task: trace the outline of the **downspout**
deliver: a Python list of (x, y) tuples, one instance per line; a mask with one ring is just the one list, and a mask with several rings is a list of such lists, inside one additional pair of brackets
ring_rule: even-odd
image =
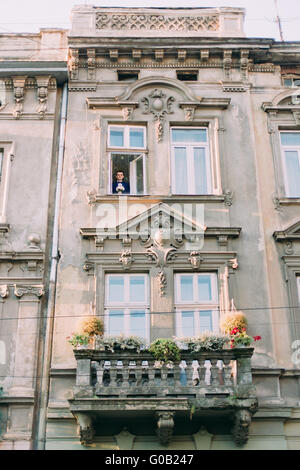
[(55, 196), (54, 216), (53, 223), (53, 234), (51, 255), (50, 268), (50, 274), (48, 290), (48, 297), (47, 312), (44, 320), (45, 324), (43, 329), (44, 335), (44, 345), (42, 355), (41, 379), (40, 386), (40, 402), (38, 418), (38, 423), (36, 441), (36, 450), (45, 450), (46, 424), (50, 377), (49, 376), (52, 352), (53, 328), (54, 324), (55, 304), (57, 269), (59, 254), (58, 248), (59, 232), (59, 222), (63, 165), (65, 142), (65, 135), (67, 116), (68, 92), (68, 83), (66, 82), (63, 87), (61, 107), (61, 118), (59, 136), (59, 141), (57, 165), (56, 191)]

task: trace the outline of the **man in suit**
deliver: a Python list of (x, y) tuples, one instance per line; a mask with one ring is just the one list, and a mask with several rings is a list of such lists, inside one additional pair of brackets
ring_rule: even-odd
[(112, 188), (112, 192), (120, 195), (123, 194), (130, 193), (130, 185), (124, 181), (124, 175), (123, 171), (117, 171), (116, 174), (116, 181), (113, 182)]

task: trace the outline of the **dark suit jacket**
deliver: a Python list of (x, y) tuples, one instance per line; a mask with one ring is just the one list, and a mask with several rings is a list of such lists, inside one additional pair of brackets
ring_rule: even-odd
[[(122, 184), (122, 185), (125, 189), (122, 193), (122, 194), (126, 193), (130, 193), (130, 187), (129, 183), (127, 183), (123, 181), (121, 184)], [(112, 191), (113, 193), (117, 193), (117, 190), (116, 189), (119, 183), (116, 181), (114, 181), (112, 185)]]

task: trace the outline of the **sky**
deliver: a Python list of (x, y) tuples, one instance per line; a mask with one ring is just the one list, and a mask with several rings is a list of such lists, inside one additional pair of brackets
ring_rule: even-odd
[[(187, 0), (145, 0), (65, 0), (0, 0), (0, 33), (15, 32), (38, 32), (40, 27), (47, 28), (55, 27), (69, 29), (70, 25), (70, 13), (73, 6), (84, 4), (98, 6), (149, 7), (188, 7), (240, 7), (246, 9), (245, 32), (248, 37), (265, 37), (280, 40), (278, 24), (275, 20), (277, 16), (275, 5), (275, 0)], [(300, 41), (300, 0), (277, 0), (279, 13), (281, 20), (284, 41)]]

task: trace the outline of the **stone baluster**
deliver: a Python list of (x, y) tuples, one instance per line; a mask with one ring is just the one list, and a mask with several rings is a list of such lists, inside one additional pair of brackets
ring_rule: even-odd
[(96, 366), (97, 382), (97, 386), (98, 386), (102, 387), (103, 385), (104, 366), (104, 362), (106, 361), (101, 360)]
[(226, 358), (227, 359), (223, 359), (223, 375), (224, 385), (232, 387), (233, 386), (232, 377), (232, 371), (231, 360)]
[(142, 360), (138, 359), (140, 360), (136, 360), (136, 367), (135, 372), (136, 382), (136, 386), (141, 386), (142, 384), (142, 375), (143, 373)]
[(148, 362), (148, 371), (149, 385), (154, 385), (155, 378), (155, 374), (154, 361), (152, 360)]
[(210, 359), (211, 365), (211, 370), (210, 368), (211, 374), (210, 386), (215, 387), (220, 385), (219, 378), (219, 368), (217, 365), (218, 359), (212, 358), (214, 359)]
[(111, 360), (110, 363), (111, 363), (110, 368), (110, 387), (117, 387), (117, 361), (115, 360)]
[(199, 364), (198, 368), (199, 380), (199, 386), (201, 387), (205, 387), (206, 385), (206, 380), (205, 382), (206, 374), (206, 370), (205, 359), (198, 359), (198, 364)]
[(175, 387), (181, 387), (182, 385), (180, 381), (181, 367), (180, 369), (179, 363), (176, 363), (173, 370), (174, 372), (174, 383)]
[(123, 365), (122, 372), (123, 381), (122, 386), (122, 391), (123, 391), (129, 388), (129, 373), (130, 375), (129, 361), (125, 359), (126, 360), (122, 360)]
[(193, 376), (194, 370), (193, 361), (191, 360), (186, 360), (186, 368), (185, 368), (187, 384), (185, 384), (189, 387), (192, 387), (193, 385)]

